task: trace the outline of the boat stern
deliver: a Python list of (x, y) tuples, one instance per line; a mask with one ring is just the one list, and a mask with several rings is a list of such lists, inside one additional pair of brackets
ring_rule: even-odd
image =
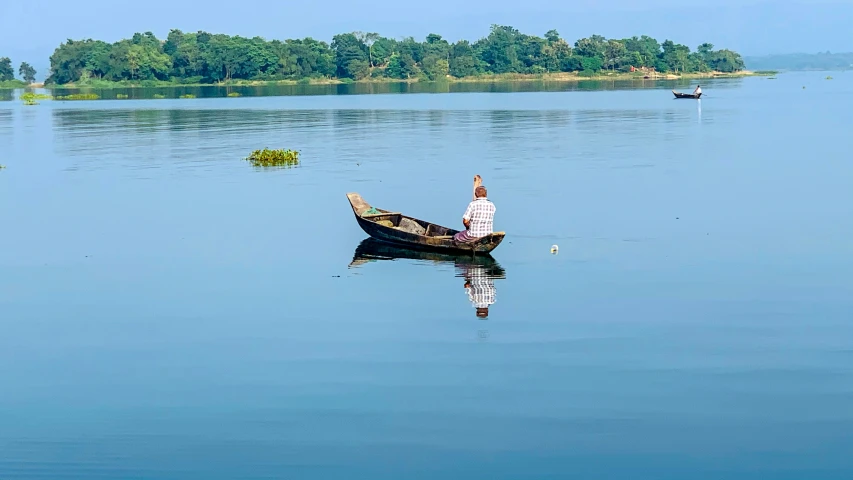
[(361, 217), (364, 213), (372, 208), (370, 204), (363, 199), (360, 194), (353, 192), (346, 194), (349, 202), (356, 216)]

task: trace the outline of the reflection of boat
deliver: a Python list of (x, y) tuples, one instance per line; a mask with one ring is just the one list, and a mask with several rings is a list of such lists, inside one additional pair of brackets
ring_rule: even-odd
[(475, 267), (480, 267), (492, 278), (506, 278), (505, 271), (495, 259), (489, 254), (478, 255), (473, 257), (469, 254), (455, 254), (406, 248), (402, 246), (398, 246), (367, 237), (356, 248), (350, 267), (356, 267), (372, 261), (385, 260), (407, 259), (452, 264), (459, 270)]
[(506, 272), (494, 258), (487, 254), (474, 256), (467, 254), (459, 254), (455, 255), (407, 248), (386, 243), (372, 238), (368, 238), (362, 241), (356, 248), (350, 267), (354, 268), (373, 261), (407, 259), (454, 265), (457, 277), (465, 278), (464, 286), (469, 299), (476, 309), (476, 315), (480, 318), (487, 318), (489, 306), (495, 302), (496, 291), (494, 285), (494, 279), (506, 279)]
[(689, 93), (691, 94), (677, 92), (673, 90), (672, 92), (675, 96), (675, 98), (682, 99), (698, 99), (701, 97), (702, 93), (696, 94)]
[(415, 247), (439, 251), (463, 253), (488, 253), (495, 249), (503, 240), (505, 236), (505, 232), (496, 232), (473, 241), (464, 243), (456, 242), (452, 237), (459, 231), (404, 215), (400, 213), (374, 208), (369, 204), (357, 193), (348, 193), (347, 195), (359, 226), (370, 236), (383, 241)]

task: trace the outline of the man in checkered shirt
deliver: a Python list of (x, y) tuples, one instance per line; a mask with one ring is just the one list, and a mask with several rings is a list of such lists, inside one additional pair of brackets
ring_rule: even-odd
[(478, 185), (474, 191), (475, 198), (468, 206), (463, 216), (463, 224), (466, 229), (454, 235), (454, 239), (458, 242), (469, 242), (493, 233), (493, 222), (494, 214), (496, 209), (493, 203), (487, 199), (487, 191), (484, 186)]

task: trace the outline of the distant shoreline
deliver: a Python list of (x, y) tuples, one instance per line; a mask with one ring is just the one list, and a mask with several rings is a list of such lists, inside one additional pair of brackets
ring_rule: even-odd
[(801, 53), (778, 54), (759, 56), (744, 57), (745, 64), (751, 68), (771, 69), (783, 71), (844, 71), (853, 69), (853, 52), (839, 52), (835, 53), (825, 52), (813, 54)]
[(12, 89), (27, 88), (28, 84), (22, 80), (12, 79), (14, 80), (0, 81), (0, 89), (4, 89), (7, 90)]
[(545, 73), (537, 74), (504, 74), (482, 75), (461, 78), (449, 77), (443, 80), (431, 81), (416, 78), (399, 80), (383, 78), (378, 79), (346, 80), (335, 78), (300, 80), (278, 80), (268, 81), (234, 80), (225, 82), (204, 84), (200, 83), (184, 84), (156, 81), (133, 82), (123, 81), (119, 82), (100, 80), (79, 84), (74, 82), (60, 85), (30, 85), (34, 88), (60, 89), (121, 89), (144, 88), (224, 87), (270, 86), (291, 85), (324, 85), (412, 83), (463, 83), (476, 84), (522, 82), (562, 82), (611, 81), (659, 81), (688, 79), (721, 78), (739, 78), (753, 76), (767, 76), (774, 75), (778, 72), (758, 72), (745, 70), (731, 73), (718, 72), (667, 74), (654, 74), (607, 72), (592, 76), (584, 76), (574, 72)]

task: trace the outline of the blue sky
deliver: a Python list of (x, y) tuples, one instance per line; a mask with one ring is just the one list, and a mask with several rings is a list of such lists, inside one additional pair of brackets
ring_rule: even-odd
[(72, 5), (65, 1), (43, 0), (39, 2), (7, 2), (0, 11), (0, 56), (10, 56), (15, 65), (27, 60), (43, 73), (54, 48), (67, 38), (92, 38), (115, 41), (138, 32), (150, 31), (163, 38), (171, 28), (284, 39), (309, 36), (329, 41), (334, 34), (353, 30), (372, 31), (391, 37), (410, 35), (421, 38), (434, 31), (453, 41), (462, 38), (473, 40), (487, 34), (490, 23), (511, 25), (526, 33), (541, 34), (554, 27), (569, 41), (595, 33), (618, 38), (646, 33), (662, 40), (668, 38), (693, 47), (707, 40), (719, 48), (732, 48), (746, 55), (827, 51), (853, 51), (853, 0), (714, 0), (708, 3), (670, 0), (541, 0), (516, 1), (504, 0), (434, 0), (408, 3), (395, 0), (373, 0), (369, 2), (334, 0), (288, 2), (276, 0), (182, 2), (175, 0), (150, 0), (122, 3), (111, 0), (92, 0)]

